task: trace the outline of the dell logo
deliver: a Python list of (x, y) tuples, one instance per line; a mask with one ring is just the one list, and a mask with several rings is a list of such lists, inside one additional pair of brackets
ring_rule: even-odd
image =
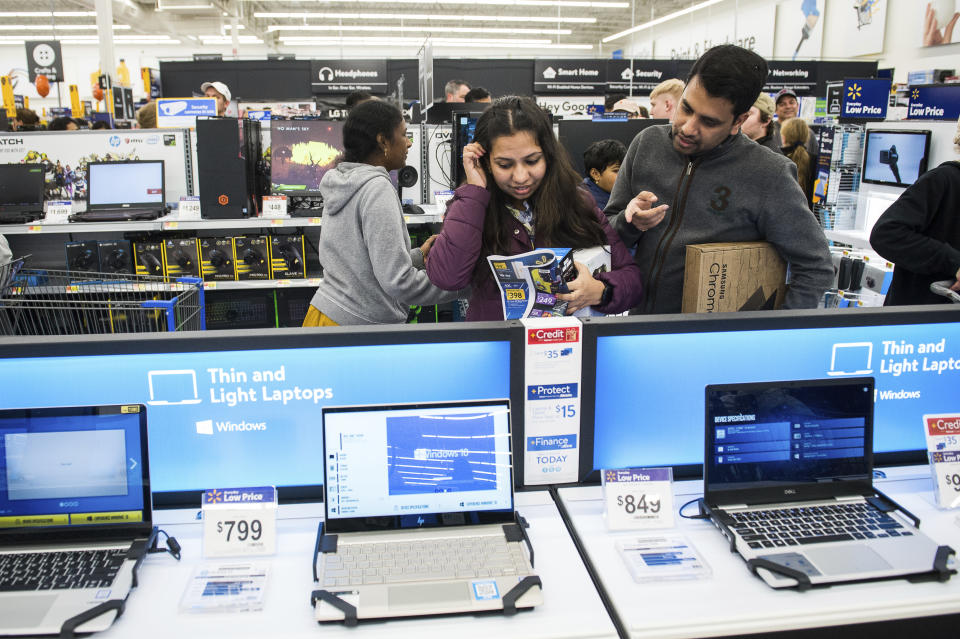
[(796, 489), (784, 489), (784, 494), (787, 495), (793, 495), (797, 493)]

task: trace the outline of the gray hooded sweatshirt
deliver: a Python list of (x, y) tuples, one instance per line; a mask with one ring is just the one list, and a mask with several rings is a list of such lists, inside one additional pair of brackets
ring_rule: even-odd
[(397, 193), (385, 169), (362, 163), (343, 162), (322, 177), (320, 188), (324, 203), (319, 249), (320, 260), (323, 267), (323, 278), (310, 304), (340, 325), (405, 323), (410, 305), (427, 305), (455, 299), (458, 293), (439, 290), (430, 283), (424, 270), (423, 256), (419, 248), (412, 249)]

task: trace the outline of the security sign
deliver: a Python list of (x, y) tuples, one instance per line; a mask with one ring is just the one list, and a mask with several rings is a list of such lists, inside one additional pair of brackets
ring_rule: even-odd
[(64, 77), (60, 42), (56, 40), (45, 40), (41, 41), (25, 41), (27, 64), (29, 75), (29, 82), (34, 83), (38, 75), (45, 75), (50, 82), (61, 82)]

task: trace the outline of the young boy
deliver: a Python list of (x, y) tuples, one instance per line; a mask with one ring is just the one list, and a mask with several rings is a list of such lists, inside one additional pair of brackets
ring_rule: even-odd
[(625, 145), (620, 140), (606, 139), (595, 142), (588, 147), (584, 153), (584, 164), (587, 177), (583, 180), (584, 184), (594, 198), (601, 211), (605, 208), (627, 150)]

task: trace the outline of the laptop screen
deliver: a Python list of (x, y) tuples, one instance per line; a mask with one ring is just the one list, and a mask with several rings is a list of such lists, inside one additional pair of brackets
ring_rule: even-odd
[(363, 518), (387, 518), (381, 524), (399, 528), (485, 523), (490, 520), (470, 516), (485, 512), (512, 513), (513, 503), (508, 400), (409, 405), (323, 408), (326, 515), (328, 530), (336, 530), (338, 522)]
[(136, 162), (121, 162), (89, 163), (88, 168), (88, 207), (109, 207), (139, 204), (151, 204), (164, 205), (164, 161), (138, 161)]
[(42, 211), (45, 181), (44, 167), (39, 164), (0, 164), (0, 211)]
[(708, 491), (771, 488), (807, 483), (822, 484), (840, 481), (869, 479), (872, 468), (872, 414), (874, 387), (873, 378), (848, 378), (839, 380), (823, 380), (706, 386), (706, 421), (705, 480)]
[(12, 409), (0, 411), (0, 537), (55, 528), (82, 529), (86, 532), (96, 526), (124, 527), (150, 525), (151, 515), (146, 450), (146, 419), (144, 406), (137, 404), (88, 407)]

